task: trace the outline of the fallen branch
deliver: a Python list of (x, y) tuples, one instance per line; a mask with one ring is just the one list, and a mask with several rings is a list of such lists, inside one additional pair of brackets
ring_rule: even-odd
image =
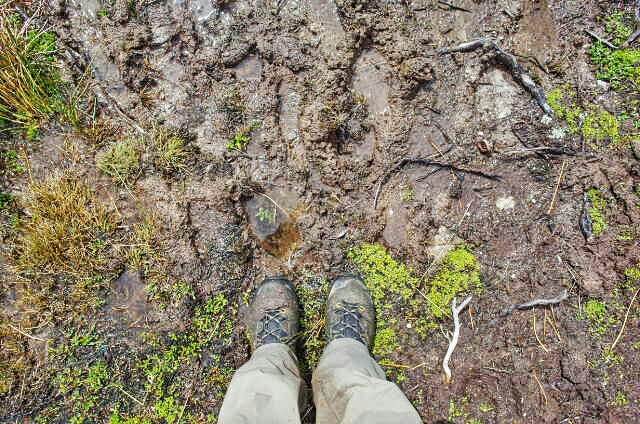
[(456, 52), (470, 52), (482, 47), (482, 48), (494, 51), (497, 60), (509, 69), (514, 79), (520, 83), (532, 96), (547, 115), (554, 116), (553, 110), (548, 103), (543, 89), (535, 83), (531, 77), (526, 72), (524, 68), (520, 65), (512, 54), (506, 52), (499, 47), (495, 41), (485, 38), (482, 38), (461, 44), (452, 48), (444, 48), (437, 51), (441, 54), (448, 54)]
[(631, 308), (638, 294), (639, 291), (640, 293), (640, 287), (635, 293), (631, 300), (626, 312), (624, 321), (623, 322), (622, 326), (618, 335), (612, 345), (609, 351), (613, 351), (619, 341), (620, 340), (625, 329), (626, 324), (628, 319)]
[(640, 0), (636, 0), (635, 16), (636, 22), (636, 29), (627, 40), (623, 43), (622, 47), (626, 48), (630, 46), (639, 36), (640, 38)]
[(512, 305), (502, 311), (501, 317), (507, 316), (511, 314), (514, 310), (525, 310), (530, 309), (537, 306), (548, 306), (558, 304), (562, 302), (568, 298), (568, 291), (565, 289), (561, 294), (556, 297), (548, 299), (541, 298), (532, 300), (528, 302)]
[(604, 44), (615, 51), (619, 48), (607, 40), (601, 37), (597, 34), (585, 28), (584, 32), (591, 37), (597, 41), (598, 41)]
[(448, 383), (451, 381), (451, 371), (449, 366), (449, 362), (452, 354), (458, 342), (460, 329), (459, 316), (460, 312), (464, 309), (471, 300), (473, 296), (468, 296), (460, 305), (456, 307), (456, 299), (454, 298), (452, 302), (451, 307), (454, 324), (454, 330), (453, 334), (449, 340), (449, 346), (447, 351), (443, 360), (443, 368), (445, 375), (445, 382)]
[(444, 0), (438, 0), (438, 3), (445, 6), (449, 7), (449, 9), (453, 10), (464, 11), (462, 12), (472, 13), (472, 11), (468, 9), (458, 6), (455, 5)]
[(561, 168), (555, 189), (548, 209), (547, 211), (547, 215), (551, 215), (555, 205), (555, 203), (561, 182), (562, 178), (563, 177), (566, 164), (566, 160), (565, 159), (562, 163)]
[(380, 178), (374, 196), (374, 210), (377, 206), (380, 192), (383, 185), (393, 174), (401, 169), (408, 164), (418, 164), (424, 166), (434, 166), (454, 171), (466, 173), (478, 176), (495, 181), (501, 181), (502, 177), (494, 174), (488, 174), (482, 171), (459, 167), (455, 165), (437, 161), (426, 158), (404, 158), (397, 162)]

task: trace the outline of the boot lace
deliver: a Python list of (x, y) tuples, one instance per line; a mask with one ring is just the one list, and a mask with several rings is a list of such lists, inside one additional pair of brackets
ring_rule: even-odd
[(362, 316), (359, 305), (347, 302), (344, 302), (336, 306), (335, 312), (339, 317), (338, 321), (332, 325), (331, 329), (332, 335), (336, 338), (352, 338), (366, 345), (362, 333), (362, 323), (361, 325)]
[(262, 345), (272, 343), (284, 343), (289, 336), (284, 325), (287, 320), (281, 309), (269, 309), (265, 311), (263, 316), (260, 320), (261, 325), (259, 330), (256, 335), (257, 340), (261, 346)]

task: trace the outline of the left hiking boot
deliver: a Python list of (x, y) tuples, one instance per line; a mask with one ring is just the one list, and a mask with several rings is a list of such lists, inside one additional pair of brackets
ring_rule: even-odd
[(350, 338), (362, 343), (369, 348), (372, 344), (375, 333), (375, 311), (373, 302), (369, 291), (360, 278), (353, 276), (341, 276), (334, 281), (327, 300), (327, 329), (328, 343), (338, 338)]
[(247, 322), (247, 331), (252, 350), (255, 351), (258, 347), (269, 344), (278, 343), (286, 344), (294, 350), (295, 340), (299, 330), (299, 314), (297, 297), (290, 281), (282, 277), (266, 278), (257, 288), (250, 304)]

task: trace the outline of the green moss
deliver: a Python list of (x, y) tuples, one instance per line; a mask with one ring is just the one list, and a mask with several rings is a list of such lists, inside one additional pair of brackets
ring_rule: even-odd
[(383, 246), (379, 244), (364, 244), (348, 252), (348, 256), (356, 265), (364, 277), (365, 283), (371, 292), (377, 308), (384, 307), (385, 301), (390, 294), (396, 294), (401, 296), (405, 300), (409, 300), (415, 294), (419, 284), (419, 279), (413, 276), (410, 269), (395, 260), (391, 256)]
[(615, 11), (605, 18), (605, 32), (612, 38), (611, 41), (614, 45), (621, 45), (632, 35), (633, 31), (632, 23), (634, 18), (630, 15), (621, 11)]
[(398, 350), (399, 348), (398, 340), (396, 332), (393, 328), (384, 325), (378, 329), (375, 336), (373, 354), (379, 357), (385, 357)]
[(613, 50), (600, 42), (595, 42), (589, 50), (591, 60), (597, 68), (597, 78), (611, 83), (611, 87), (615, 90), (632, 89), (637, 91), (640, 86), (640, 49), (621, 49)]
[(605, 334), (610, 328), (618, 323), (618, 319), (614, 316), (613, 316), (606, 303), (595, 299), (591, 299), (583, 306), (583, 318), (585, 318), (589, 321), (590, 327), (590, 331), (595, 334), (601, 336)]
[(578, 134), (583, 136), (586, 141), (595, 147), (609, 144), (613, 146), (625, 145), (637, 135), (624, 133), (623, 124), (633, 118), (628, 114), (621, 114), (618, 118), (598, 105), (588, 104), (583, 108), (578, 103), (575, 91), (570, 85), (563, 85), (550, 91), (547, 100), (558, 118), (565, 121), (571, 134)]
[(598, 237), (603, 234), (607, 226), (605, 214), (607, 206), (607, 202), (598, 189), (592, 188), (587, 193), (591, 205), (587, 211), (592, 222), (592, 227), (594, 236)]
[(634, 267), (630, 267), (626, 269), (625, 268), (624, 274), (629, 281), (632, 282), (640, 282), (640, 264), (639, 264)]
[(398, 350), (400, 346), (397, 327), (399, 320), (394, 314), (394, 309), (400, 307), (405, 311), (404, 320), (415, 323), (415, 331), (425, 338), (431, 330), (438, 327), (441, 320), (450, 317), (450, 305), (454, 297), (482, 289), (480, 278), (480, 268), (476, 258), (466, 246), (459, 246), (444, 257), (440, 270), (421, 290), (421, 282), (408, 267), (396, 261), (381, 244), (364, 244), (348, 252), (348, 257), (355, 263), (362, 275), (367, 286), (371, 292), (376, 307), (377, 325), (376, 339), (374, 345), (374, 353), (381, 357), (385, 357)]
[(602, 108), (598, 107), (593, 107), (585, 114), (582, 126), (582, 134), (586, 141), (599, 144), (606, 141), (611, 141), (612, 144), (618, 144), (622, 139), (620, 125), (620, 123), (616, 117)]
[(233, 138), (228, 142), (226, 147), (230, 151), (236, 150), (241, 151), (245, 151), (247, 146), (251, 140), (251, 133), (256, 129), (260, 127), (260, 122), (254, 122), (251, 124), (243, 127), (237, 130)]
[(399, 298), (402, 302), (407, 302), (416, 294), (420, 280), (413, 276), (410, 269), (395, 260), (381, 244), (364, 244), (353, 249), (348, 253), (348, 257), (355, 263), (362, 275), (365, 283), (371, 292), (376, 309), (377, 320), (376, 339), (374, 343), (374, 354), (385, 356), (395, 351), (399, 346), (395, 330), (390, 326), (396, 321), (392, 319), (392, 311), (393, 305), (388, 301)]
[(480, 279), (480, 268), (476, 258), (466, 246), (460, 246), (447, 254), (444, 259), (442, 267), (431, 282), (431, 287), (427, 295), (428, 300), (431, 313), (435, 318), (440, 319), (451, 316), (450, 308), (453, 298), (463, 293), (474, 291), (482, 290), (483, 286)]

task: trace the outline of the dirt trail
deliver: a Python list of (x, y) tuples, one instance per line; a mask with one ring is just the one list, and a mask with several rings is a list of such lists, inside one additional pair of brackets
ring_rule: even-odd
[[(145, 168), (127, 193), (96, 173), (95, 160), (101, 149), (81, 151), (77, 162), (46, 153), (64, 151), (65, 141), (48, 135), (30, 156), (36, 178), (59, 168), (77, 168), (105, 199), (113, 200), (128, 226), (138, 218), (140, 206), (157, 215), (170, 278), (188, 282), (198, 300), (221, 293), (240, 299), (266, 274), (285, 274), (302, 283), (309, 275), (329, 277), (355, 270), (345, 253), (362, 242), (380, 242), (419, 275), (427, 275), (448, 250), (461, 243), (471, 246), (480, 263), (485, 290), (462, 317), (461, 343), (452, 358), (453, 383), (443, 384), (440, 362), (449, 342), (436, 330), (425, 341), (409, 329), (399, 336), (404, 348), (388, 357), (388, 370), (427, 422), (483, 423), (528, 422), (634, 422), (640, 419), (639, 308), (633, 308), (618, 354), (621, 363), (603, 363), (603, 354), (620, 327), (619, 322), (603, 336), (595, 337), (580, 309), (589, 297), (620, 302), (616, 315), (622, 316), (632, 293), (628, 287), (619, 293), (625, 270), (640, 263), (638, 238), (622, 242), (619, 231), (640, 226), (640, 201), (632, 192), (640, 183), (639, 165), (630, 148), (587, 148), (589, 154), (561, 155), (524, 151), (533, 145), (582, 151), (585, 141), (562, 130), (562, 119), (548, 120), (528, 92), (485, 52), (439, 56), (437, 49), (488, 35), (517, 57), (536, 81), (547, 91), (567, 83), (581, 88), (584, 97), (605, 104), (609, 95), (599, 87), (586, 52), (592, 40), (582, 34), (619, 2), (573, 1), (451, 1), (464, 10), (449, 8), (447, 2), (279, 1), (233, 1), (185, 0), (101, 3), (96, 1), (55, 1), (45, 17), (54, 27), (69, 61), (89, 65), (96, 83), (111, 99), (98, 95), (99, 117), (120, 120), (121, 131), (137, 134), (114, 108), (115, 104), (133, 121), (148, 129), (154, 123), (183, 130), (194, 153), (183, 176), (178, 180)], [(114, 281), (101, 319), (113, 321), (114, 334), (125, 331), (128, 344), (136, 345), (139, 331), (184, 330), (189, 301), (167, 310), (155, 311), (145, 296), (144, 283), (134, 271), (124, 270)], [(593, 187), (603, 190), (609, 202), (607, 233), (586, 243), (579, 227), (586, 191)], [(240, 328), (235, 328), (228, 345), (221, 342), (206, 350), (197, 371), (207, 367), (207, 356), (221, 357), (228, 368), (237, 368), (249, 355)], [(0, 416), (11, 422), (33, 415), (59, 398), (55, 391), (32, 388), (41, 401), (0, 399), (8, 406)], [(404, 157), (422, 157), (502, 177), (499, 181), (433, 166), (409, 165), (388, 177), (373, 208), (377, 184), (392, 166)], [(212, 394), (190, 388), (179, 394), (196, 420), (219, 410), (224, 383)], [(503, 308), (536, 298), (556, 296), (567, 288), (570, 299), (557, 307), (522, 311), (500, 318)], [(245, 152), (228, 150), (227, 142), (250, 126), (250, 140)], [(15, 191), (25, 190), (27, 179), (15, 180)], [(398, 310), (399, 321), (404, 324), (406, 311)]]

